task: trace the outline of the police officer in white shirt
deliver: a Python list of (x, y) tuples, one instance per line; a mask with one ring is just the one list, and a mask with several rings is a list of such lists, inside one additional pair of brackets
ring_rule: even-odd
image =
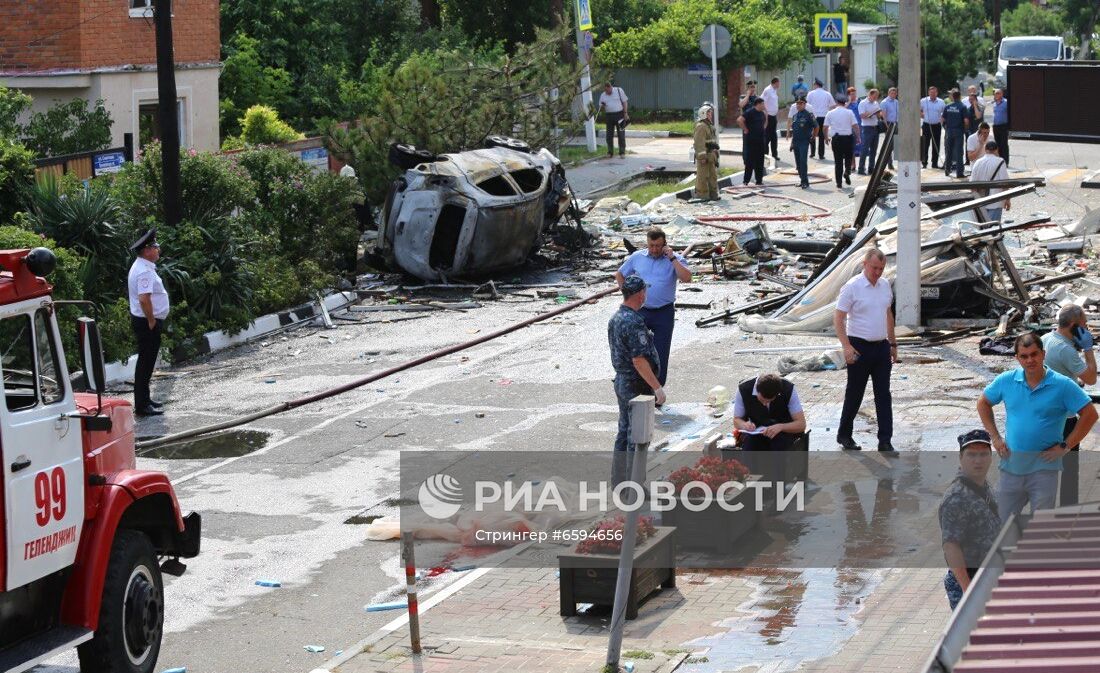
[(872, 380), (878, 428), (878, 451), (893, 453), (892, 438), (892, 406), (890, 383), (892, 364), (897, 361), (897, 350), (892, 309), (893, 294), (889, 282), (882, 278), (886, 262), (885, 255), (877, 248), (871, 247), (863, 257), (863, 272), (846, 282), (839, 295), (834, 316), (834, 329), (842, 345), (847, 368), (847, 384), (836, 441), (846, 450), (861, 450), (853, 438), (854, 419), (862, 404), (868, 379)]
[[(811, 90), (807, 95), (807, 108), (813, 111), (819, 128), (824, 127), (824, 117), (835, 104), (833, 97), (819, 79), (815, 79)], [(825, 160), (825, 137), (824, 133), (819, 133), (816, 150), (817, 155), (820, 160)], [(810, 157), (815, 157), (815, 147), (811, 144)]]
[(778, 92), (780, 81), (778, 77), (773, 77), (769, 86), (765, 88), (761, 96), (764, 101), (767, 118), (766, 134), (768, 146), (774, 159), (778, 162), (778, 134), (777, 130), (779, 106)]
[(825, 115), (822, 132), (826, 137), (825, 144), (830, 144), (833, 149), (835, 178), (837, 189), (842, 189), (842, 179), (851, 185), (850, 175), (854, 156), (855, 143), (860, 139), (860, 128), (854, 113), (843, 104), (843, 97), (838, 95), (837, 100), (837, 105)]
[(920, 100), (921, 130), (921, 151), (922, 167), (927, 167), (929, 144), (932, 148), (932, 162), (933, 168), (938, 168), (942, 126), (942, 118), (946, 103), (943, 99), (938, 98), (938, 88), (932, 85), (928, 90), (928, 96)]
[(129, 270), (128, 279), (129, 306), (138, 354), (134, 378), (134, 412), (140, 416), (154, 416), (163, 414), (162, 404), (150, 398), (150, 382), (160, 348), (164, 322), (169, 312), (169, 298), (162, 281), (156, 271), (156, 263), (160, 257), (160, 247), (156, 240), (156, 228), (149, 230), (134, 243), (130, 249), (137, 251), (137, 257)]

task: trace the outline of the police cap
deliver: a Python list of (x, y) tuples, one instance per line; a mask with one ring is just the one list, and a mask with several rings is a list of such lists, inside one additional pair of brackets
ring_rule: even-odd
[(639, 275), (633, 274), (625, 279), (622, 288), (622, 292), (624, 299), (626, 299), (641, 291), (646, 289), (649, 285)]
[(984, 444), (991, 447), (992, 442), (989, 433), (983, 429), (975, 429), (958, 436), (958, 440), (960, 451), (973, 444)]
[(140, 237), (130, 246), (130, 250), (135, 251), (139, 251), (145, 248), (156, 244), (156, 228), (151, 228)]

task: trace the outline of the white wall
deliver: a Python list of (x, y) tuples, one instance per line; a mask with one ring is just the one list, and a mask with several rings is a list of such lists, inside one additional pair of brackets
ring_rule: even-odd
[[(102, 98), (113, 121), (111, 146), (122, 146), (124, 133), (133, 133), (136, 144), (138, 136), (138, 111), (140, 104), (157, 102), (156, 71), (134, 71), (130, 72), (96, 72), (71, 76), (38, 76), (30, 78), (7, 78), (4, 85), (22, 90), (33, 97), (32, 112), (43, 112), (57, 102), (67, 102), (77, 97), (92, 101)], [(219, 66), (176, 70), (176, 82), (178, 97), (183, 103), (185, 120), (182, 146), (198, 150), (216, 150), (219, 146), (219, 123), (218, 88)]]

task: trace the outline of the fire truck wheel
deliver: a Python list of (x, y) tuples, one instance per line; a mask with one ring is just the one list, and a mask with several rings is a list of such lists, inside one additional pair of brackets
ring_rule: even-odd
[(104, 586), (98, 629), (94, 638), (78, 648), (81, 673), (150, 673), (154, 670), (160, 649), (163, 623), (163, 584), (154, 549), (148, 537), (139, 531), (120, 530), (116, 535), (112, 548)]

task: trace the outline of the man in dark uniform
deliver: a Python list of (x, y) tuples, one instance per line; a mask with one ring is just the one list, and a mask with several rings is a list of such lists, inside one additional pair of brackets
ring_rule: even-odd
[(134, 412), (140, 416), (153, 416), (163, 414), (160, 403), (150, 399), (150, 382), (160, 348), (164, 322), (169, 312), (169, 298), (162, 281), (156, 271), (156, 264), (160, 256), (160, 247), (156, 240), (156, 229), (150, 229), (129, 248), (137, 252), (137, 256), (129, 271), (128, 278), (129, 306), (138, 354), (134, 377)]
[(966, 130), (968, 129), (972, 111), (962, 103), (960, 93), (956, 87), (950, 91), (952, 101), (943, 108), (943, 124), (946, 132), (945, 149), (946, 154), (945, 163), (945, 175), (950, 176), (953, 167), (955, 169), (957, 178), (963, 178), (963, 150)]
[(615, 442), (612, 473), (612, 482), (617, 485), (629, 477), (629, 450), (630, 420), (629, 401), (638, 395), (654, 394), (657, 407), (665, 403), (665, 393), (658, 380), (659, 357), (652, 335), (639, 311), (646, 300), (646, 282), (638, 275), (629, 275), (623, 282), (621, 288), (624, 301), (608, 323), (608, 338), (612, 363), (615, 372), (614, 387), (619, 409), (618, 430)]
[(767, 116), (764, 110), (764, 102), (763, 98), (757, 98), (750, 109), (746, 109), (737, 120), (743, 131), (743, 144), (742, 151), (745, 164), (744, 182), (747, 186), (755, 173), (756, 185), (762, 185), (764, 174), (764, 163), (767, 141), (766, 135), (767, 121)]
[(943, 551), (948, 570), (944, 579), (944, 585), (950, 607), (954, 610), (970, 584), (1000, 532), (1001, 522), (995, 498), (986, 478), (992, 461), (991, 437), (985, 429), (974, 429), (958, 437), (960, 452), (960, 471), (945, 493), (938, 511)]
[(818, 124), (813, 114), (806, 110), (806, 99), (801, 97), (796, 100), (796, 113), (790, 121), (791, 129), (791, 150), (794, 154), (796, 167), (799, 175), (801, 188), (806, 190), (809, 186), (808, 177), (808, 165), (807, 156), (813, 144), (813, 140), (818, 132)]

